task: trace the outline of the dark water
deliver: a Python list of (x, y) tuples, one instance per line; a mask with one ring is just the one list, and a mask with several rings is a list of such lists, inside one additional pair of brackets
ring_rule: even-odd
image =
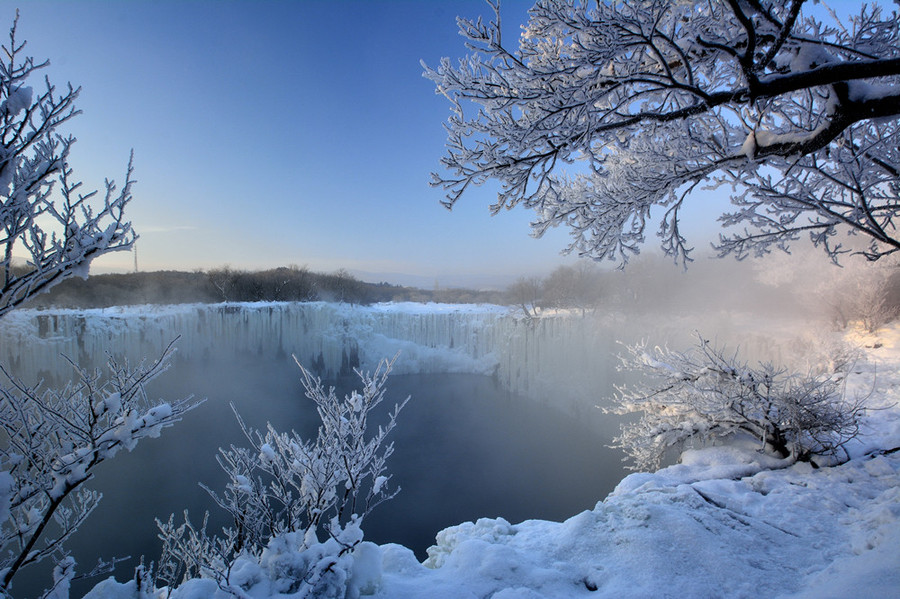
[[(366, 539), (379, 543), (398, 543), (412, 548), (422, 560), (440, 529), (480, 517), (502, 517), (514, 523), (529, 519), (561, 520), (596, 505), (624, 475), (620, 453), (605, 447), (619, 427), (596, 409), (579, 415), (567, 414), (552, 406), (553, 398), (537, 401), (508, 393), (491, 377), (463, 374), (392, 375), (388, 382), (387, 407), (412, 395), (392, 434), (395, 451), (388, 464), (393, 483), (403, 489), (395, 499), (376, 508), (363, 524)], [(298, 368), (287, 358), (280, 360), (245, 359), (231, 364), (178, 364), (152, 384), (151, 397), (172, 400), (192, 394), (209, 399), (157, 439), (144, 439), (131, 454), (123, 454), (100, 466), (92, 486), (105, 494), (99, 507), (69, 543), (81, 571), (89, 570), (97, 558), (133, 556), (117, 568), (116, 575), (121, 582), (130, 578), (141, 554), (147, 562), (157, 559), (160, 547), (154, 518), (166, 519), (175, 512), (177, 522), (186, 508), (196, 524), (208, 509), (213, 531), (228, 523), (224, 513), (216, 507), (197, 481), (221, 492), (227, 480), (214, 459), (219, 446), (246, 444), (229, 406), (232, 402), (250, 427), (263, 428), (268, 420), (281, 431), (293, 429), (309, 439), (319, 425), (312, 401), (304, 396)], [(47, 583), (22, 578), (13, 588), (15, 597), (32, 596)], [(356, 386), (357, 378), (335, 381), (340, 397)], [(90, 580), (73, 587), (73, 596), (79, 596), (98, 581)]]

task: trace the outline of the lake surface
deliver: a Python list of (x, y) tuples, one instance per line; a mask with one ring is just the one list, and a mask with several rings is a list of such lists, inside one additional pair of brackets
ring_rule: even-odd
[[(396, 498), (376, 508), (363, 524), (366, 539), (378, 543), (399, 543), (411, 548), (422, 560), (440, 529), (482, 517), (502, 517), (513, 523), (529, 519), (563, 520), (595, 505), (625, 476), (620, 452), (606, 448), (619, 425), (596, 408), (581, 414), (569, 414), (554, 406), (552, 396), (538, 401), (507, 392), (491, 377), (467, 374), (392, 375), (389, 381), (385, 409), (412, 395), (391, 436), (396, 449), (388, 464), (393, 484), (403, 488)], [(154, 518), (167, 519), (173, 512), (179, 522), (185, 508), (197, 524), (208, 509), (213, 532), (230, 522), (197, 482), (221, 492), (227, 480), (215, 460), (218, 446), (246, 444), (229, 404), (234, 404), (249, 426), (262, 429), (270, 421), (279, 431), (295, 430), (306, 438), (314, 437), (318, 424), (313, 402), (304, 396), (298, 367), (289, 358), (264, 360), (249, 358), (228, 363), (180, 362), (152, 383), (150, 397), (174, 400), (191, 394), (208, 400), (156, 439), (144, 439), (133, 452), (101, 465), (91, 486), (104, 492), (102, 503), (68, 545), (84, 573), (99, 558), (133, 556), (116, 568), (119, 581), (130, 578), (141, 554), (147, 563), (158, 558), (160, 545)], [(15, 586), (16, 596), (32, 596), (46, 581), (30, 582), (23, 578)], [(333, 381), (341, 397), (357, 386), (357, 377)], [(94, 579), (72, 587), (76, 597), (98, 582)]]

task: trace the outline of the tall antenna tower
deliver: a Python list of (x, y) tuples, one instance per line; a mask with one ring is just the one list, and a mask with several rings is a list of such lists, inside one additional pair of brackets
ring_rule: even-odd
[(138, 262), (137, 249), (136, 240), (133, 244), (132, 248), (134, 261), (134, 272), (137, 273), (138, 271)]

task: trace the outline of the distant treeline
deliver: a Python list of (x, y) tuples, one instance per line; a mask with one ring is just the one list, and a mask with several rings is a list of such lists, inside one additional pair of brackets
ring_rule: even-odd
[(55, 286), (50, 292), (33, 298), (27, 307), (95, 308), (123, 305), (274, 301), (331, 301), (360, 304), (394, 301), (465, 303), (502, 303), (502, 292), (451, 288), (427, 290), (382, 283), (363, 282), (343, 270), (327, 274), (313, 272), (303, 267), (282, 267), (263, 271), (244, 271), (227, 268), (193, 272), (166, 271), (92, 275), (86, 279), (74, 278)]
[(575, 310), (583, 314), (600, 309), (624, 313), (697, 313), (723, 310), (801, 315), (820, 315), (829, 319), (837, 330), (858, 323), (872, 331), (900, 316), (900, 267), (884, 259), (874, 264), (856, 262), (844, 269), (807, 260), (782, 259), (754, 264), (720, 260), (704, 260), (694, 263), (687, 272), (663, 258), (647, 255), (633, 261), (624, 272), (600, 268), (588, 261), (557, 268), (545, 277), (521, 278), (502, 291), (479, 291), (461, 288), (425, 289), (362, 281), (343, 270), (325, 274), (294, 266), (254, 272), (227, 268), (190, 272), (167, 271), (93, 275), (86, 279), (68, 279), (45, 294), (31, 298), (28, 308), (97, 308), (121, 305), (279, 301), (329, 301), (363, 305), (381, 302), (487, 303), (517, 306), (527, 317), (538, 318), (554, 309)]

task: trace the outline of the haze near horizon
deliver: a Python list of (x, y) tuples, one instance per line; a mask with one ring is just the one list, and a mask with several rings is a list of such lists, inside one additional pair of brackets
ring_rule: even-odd
[[(491, 218), (488, 208), (495, 191), (486, 185), (451, 212), (441, 208), (442, 190), (429, 188), (430, 172), (438, 169), (445, 141), (442, 124), (449, 114), (446, 99), (435, 95), (432, 83), (422, 77), (421, 60), (434, 65), (443, 56), (463, 56), (465, 51), (455, 23), (456, 16), (489, 16), (484, 2), (465, 0), (451, 3), (389, 2), (127, 2), (30, 2), (21, 7), (16, 40), (27, 40), (27, 55), (52, 63), (43, 71), (59, 89), (68, 83), (83, 87), (76, 106), (83, 112), (61, 129), (77, 137), (71, 164), (86, 190), (102, 188), (104, 177), (123, 181), (129, 150), (134, 149), (136, 186), (128, 214), (138, 234), (137, 265), (140, 270), (191, 270), (221, 267), (256, 270), (295, 264), (325, 273), (341, 268), (391, 282), (460, 284), (544, 273), (572, 260), (559, 255), (566, 242), (565, 231), (553, 231), (539, 241), (528, 236), (529, 211), (517, 210)], [(135, 254), (120, 253), (97, 260), (91, 272), (127, 272), (135, 269)], [(515, 34), (532, 2), (505, 2), (504, 15)], [(10, 26), (20, 4), (1, 1), (0, 14)]]

